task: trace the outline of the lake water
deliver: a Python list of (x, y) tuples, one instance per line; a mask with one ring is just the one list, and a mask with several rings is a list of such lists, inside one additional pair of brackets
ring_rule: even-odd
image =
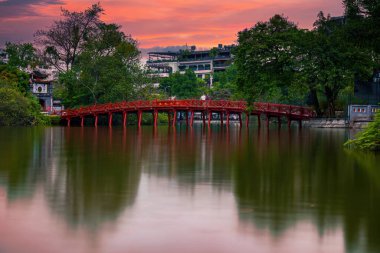
[(372, 154), (363, 154), (344, 149), (342, 145), (349, 136), (347, 130), (311, 129), (261, 129), (232, 126), (228, 129), (215, 125), (209, 130), (196, 125), (191, 129), (183, 125), (176, 128), (143, 126), (140, 130), (133, 127), (109, 129), (105, 127), (37, 128), (0, 128), (0, 253), (47, 252), (139, 252), (223, 253), (268, 252), (380, 252), (380, 157)]

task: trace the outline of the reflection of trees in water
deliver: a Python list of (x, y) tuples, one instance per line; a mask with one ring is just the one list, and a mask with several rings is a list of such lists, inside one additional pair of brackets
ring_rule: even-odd
[(89, 228), (95, 228), (105, 221), (111, 221), (116, 219), (126, 206), (133, 204), (135, 199), (140, 178), (140, 166), (135, 158), (136, 152), (136, 137), (126, 140), (128, 134), (120, 129), (118, 131), (101, 128), (97, 130), (93, 128), (84, 129), (74, 128), (70, 129), (62, 128), (7, 128), (0, 132), (0, 160), (2, 164), (0, 168), (0, 185), (4, 184), (7, 189), (8, 198), (13, 199), (21, 197), (32, 197), (38, 187), (44, 189), (45, 195), (52, 210), (62, 216), (70, 224), (74, 226), (82, 225)]
[(123, 129), (93, 128), (45, 128), (9, 129), (0, 132), (0, 184), (6, 185), (9, 198), (32, 195), (37, 185), (42, 185), (52, 210), (74, 227), (96, 228), (107, 221), (115, 221), (121, 212), (135, 200), (140, 179), (141, 170), (158, 176), (171, 177), (185, 187), (194, 187), (198, 184), (209, 183), (218, 190), (229, 187), (232, 178), (240, 220), (252, 222), (256, 227), (268, 229), (275, 235), (279, 235), (300, 221), (312, 221), (321, 235), (332, 229), (343, 227), (347, 249), (351, 251), (361, 244), (367, 244), (366, 251), (380, 251), (380, 242), (376, 241), (380, 234), (380, 219), (378, 212), (380, 205), (380, 184), (379, 157), (351, 154), (344, 151), (341, 146), (344, 141), (343, 132), (326, 130), (318, 131), (305, 131), (301, 134), (284, 131), (279, 134), (275, 131), (266, 136), (265, 128), (260, 132), (251, 128), (249, 132), (231, 127), (227, 135), (225, 129), (216, 128), (209, 132), (195, 126), (193, 130), (181, 127), (175, 130), (164, 127), (156, 129), (145, 127), (138, 131), (134, 129)]
[(60, 162), (61, 167), (57, 173), (54, 182), (51, 182), (46, 189), (51, 207), (56, 212), (65, 217), (68, 222), (74, 226), (78, 226), (82, 225), (89, 228), (96, 228), (104, 222), (115, 220), (118, 216), (127, 206), (132, 205), (136, 197), (140, 178), (140, 167), (134, 157), (136, 153), (135, 141), (127, 138), (126, 133), (121, 129), (112, 130), (104, 128), (94, 129), (96, 128), (74, 129), (65, 129), (64, 140), (62, 144), (64, 148), (63, 154), (64, 160)]
[(210, 131), (201, 127), (201, 125), (196, 125), (192, 128), (182, 125), (174, 129), (162, 127), (156, 130), (152, 129), (143, 129), (142, 138), (142, 145), (141, 160), (143, 164), (144, 171), (157, 176), (173, 178), (182, 186), (194, 188), (197, 184), (210, 183), (215, 187), (222, 188), (230, 187), (225, 183), (231, 179), (231, 167), (233, 166), (231, 158), (231, 150), (236, 149), (239, 143), (238, 128), (231, 128), (228, 133), (226, 129), (215, 128)]
[(13, 199), (19, 197), (31, 196), (34, 191), (34, 187), (36, 179), (34, 174), (30, 170), (30, 161), (32, 160), (36, 143), (35, 142), (39, 140), (43, 133), (40, 128), (20, 128), (22, 127), (12, 128), (2, 128), (0, 132), (0, 185), (5, 185), (9, 199)]
[[(358, 161), (345, 153), (341, 146), (344, 141), (343, 132), (325, 130), (321, 131), (306, 131), (302, 134), (292, 133), (294, 135), (284, 132), (277, 139), (272, 132), (268, 138), (261, 136), (252, 144), (244, 143), (243, 152), (235, 153), (234, 159), (237, 166), (234, 176), (235, 192), (238, 204), (240, 219), (245, 221), (250, 220), (258, 227), (268, 229), (275, 235), (279, 235), (297, 222), (303, 220), (311, 220), (321, 234), (342, 225), (345, 237), (347, 250), (352, 251), (360, 244), (364, 243), (370, 251), (380, 251), (380, 243), (377, 239), (380, 235), (380, 217), (378, 213), (380, 205), (379, 169), (375, 170), (380, 162), (379, 157), (371, 157), (361, 156), (372, 174), (368, 173)], [(363, 232), (365, 239), (363, 243)]]

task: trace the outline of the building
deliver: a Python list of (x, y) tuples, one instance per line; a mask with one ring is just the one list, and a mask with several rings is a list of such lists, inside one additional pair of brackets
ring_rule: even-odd
[(188, 49), (174, 52), (169, 51), (167, 52), (149, 52), (148, 57), (147, 66), (152, 73), (161, 77), (167, 77), (172, 73), (179, 71), (180, 73), (184, 73), (188, 68), (194, 71), (198, 78), (204, 79), (211, 88), (213, 81), (213, 73), (220, 71), (224, 71), (231, 64), (233, 57), (231, 51), (234, 45), (226, 46), (219, 44), (218, 47), (208, 50), (201, 50), (197, 51), (195, 46), (192, 46), (189, 51)]
[(0, 49), (0, 63), (2, 63), (7, 64), (9, 60), (9, 58), (8, 54), (4, 49)]
[(375, 113), (380, 111), (380, 71), (378, 70), (373, 73), (372, 80), (366, 82), (362, 81), (356, 81), (354, 88), (354, 96), (350, 100), (348, 108), (348, 115), (350, 122), (369, 121), (373, 120)]
[(48, 79), (48, 75), (36, 70), (31, 73), (30, 86), (31, 91), (34, 96), (36, 96), (44, 112), (51, 113), (53, 110), (53, 81)]

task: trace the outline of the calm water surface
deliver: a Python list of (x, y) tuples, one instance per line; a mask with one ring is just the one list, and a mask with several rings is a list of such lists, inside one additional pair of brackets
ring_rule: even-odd
[(235, 252), (380, 252), (380, 157), (343, 150), (342, 144), (349, 136), (345, 130), (308, 129), (276, 130), (232, 127), (228, 130), (215, 126), (210, 130), (197, 126), (190, 130), (183, 126), (174, 129), (163, 126), (155, 130), (150, 127), (121, 129), (117, 128), (0, 128), (0, 253), (47, 252), (166, 252), (202, 253)]

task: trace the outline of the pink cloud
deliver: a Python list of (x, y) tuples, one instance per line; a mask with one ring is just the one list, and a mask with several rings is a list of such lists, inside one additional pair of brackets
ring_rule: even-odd
[[(104, 21), (121, 24), (125, 33), (130, 34), (139, 41), (140, 47), (166, 46), (186, 44), (194, 44), (207, 47), (222, 43), (233, 43), (236, 39), (237, 32), (245, 28), (253, 26), (256, 22), (265, 20), (277, 13), (283, 14), (303, 28), (311, 28), (317, 14), (320, 10), (333, 15), (342, 15), (343, 11), (341, 0), (238, 0), (234, 1), (226, 0), (191, 0), (183, 1), (169, 0), (151, 1), (129, 0), (110, 0), (101, 3), (105, 10)], [(41, 27), (42, 23), (45, 27), (53, 20), (59, 18), (59, 0), (55, 4), (38, 5), (31, 6), (33, 13), (40, 14), (34, 16), (35, 26), (29, 24), (25, 17), (16, 16), (0, 23), (0, 43), (4, 43), (4, 38), (22, 37), (31, 39), (30, 34)], [(86, 0), (65, 0), (63, 6), (70, 10), (83, 10), (91, 5), (94, 1)], [(21, 26), (15, 31), (21, 35), (14, 36), (4, 30), (8, 27), (15, 27), (16, 23)], [(27, 0), (32, 2), (39, 0)]]

